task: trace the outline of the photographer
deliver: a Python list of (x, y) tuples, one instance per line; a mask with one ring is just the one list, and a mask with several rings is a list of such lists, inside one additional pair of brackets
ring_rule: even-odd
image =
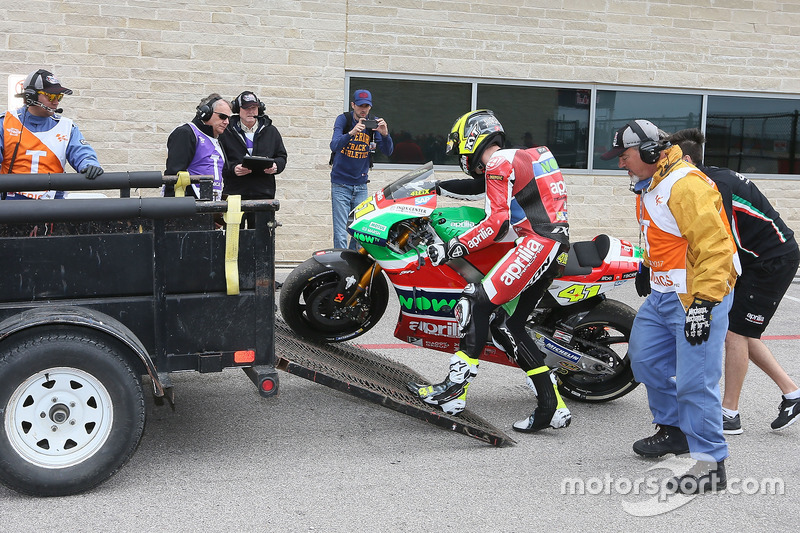
[[(347, 222), (350, 211), (367, 198), (368, 173), (371, 166), (371, 154), (377, 146), (387, 157), (392, 154), (394, 147), (386, 122), (381, 118), (370, 117), (369, 113), (372, 107), (372, 97), (369, 90), (360, 89), (355, 91), (351, 105), (352, 112), (343, 113), (337, 117), (330, 146), (332, 152), (331, 189), (333, 232), (333, 243), (335, 248), (347, 248)], [(350, 248), (358, 249), (357, 243), (351, 239)]]

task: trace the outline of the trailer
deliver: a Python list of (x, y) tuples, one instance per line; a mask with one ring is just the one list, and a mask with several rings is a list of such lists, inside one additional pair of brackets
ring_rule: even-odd
[[(157, 401), (175, 402), (170, 373), (186, 371), (215, 372), (240, 366), (253, 381), (263, 397), (275, 396), (279, 385), (274, 347), (274, 245), (276, 200), (211, 202), (187, 197), (129, 198), (131, 188), (160, 188), (166, 179), (158, 172), (104, 173), (101, 187), (120, 190), (120, 198), (3, 201), (0, 205), (0, 409), (0, 481), (17, 491), (40, 496), (74, 494), (94, 487), (118, 471), (134, 453), (145, 426), (144, 384), (148, 382)], [(46, 175), (2, 175), (0, 187), (3, 191), (34, 189), (76, 190), (99, 186), (76, 174)], [(241, 210), (255, 212), (255, 229), (238, 229)], [(207, 194), (208, 179), (194, 178)]]
[[(191, 181), (201, 184), (201, 198), (211, 198), (211, 177), (164, 176), (157, 172), (107, 172), (101, 177), (103, 189), (118, 189), (120, 198), (0, 201), (0, 482), (21, 493), (39, 496), (61, 496), (83, 492), (102, 483), (123, 467), (137, 449), (145, 426), (145, 395), (148, 387), (158, 405), (175, 405), (171, 375), (176, 372), (214, 373), (241, 367), (265, 399), (279, 392), (278, 369), (495, 445), (514, 442), (504, 434), (467, 411), (455, 418), (423, 404), (406, 390), (405, 383), (425, 379), (408, 368), (354, 345), (325, 346), (297, 339), (275, 313), (275, 241), (277, 200), (197, 200), (187, 197), (129, 197), (132, 189), (159, 188), (165, 183), (177, 183), (179, 191)], [(0, 191), (57, 189), (70, 191), (95, 189), (100, 185), (75, 174), (0, 175)], [(241, 212), (255, 213), (254, 229), (240, 228)]]

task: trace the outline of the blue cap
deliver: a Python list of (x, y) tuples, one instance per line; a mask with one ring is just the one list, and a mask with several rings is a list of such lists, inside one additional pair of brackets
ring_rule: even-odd
[(359, 89), (354, 92), (353, 97), (353, 103), (357, 106), (367, 104), (371, 106), (372, 104), (372, 96), (370, 91), (363, 89)]

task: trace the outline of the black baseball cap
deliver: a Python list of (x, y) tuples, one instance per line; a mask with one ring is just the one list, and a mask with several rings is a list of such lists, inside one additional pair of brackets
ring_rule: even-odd
[(41, 91), (52, 94), (64, 94), (69, 95), (74, 94), (72, 90), (62, 86), (59, 80), (48, 70), (40, 69), (27, 76), (24, 82), (24, 89), (32, 89), (36, 91)]
[(652, 123), (646, 120), (640, 119), (634, 121), (639, 127), (644, 134), (644, 138), (631, 127), (631, 121), (615, 132), (612, 143), (612, 148), (599, 157), (603, 160), (609, 160), (620, 156), (626, 150), (631, 147), (640, 145), (644, 141), (650, 140), (658, 142), (660, 140), (658, 128)]

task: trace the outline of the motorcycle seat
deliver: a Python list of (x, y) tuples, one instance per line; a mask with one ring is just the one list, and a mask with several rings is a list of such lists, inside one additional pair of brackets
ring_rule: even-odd
[(608, 235), (600, 234), (591, 241), (582, 241), (571, 243), (564, 275), (584, 275), (590, 273), (593, 268), (601, 266), (610, 248), (610, 240)]

